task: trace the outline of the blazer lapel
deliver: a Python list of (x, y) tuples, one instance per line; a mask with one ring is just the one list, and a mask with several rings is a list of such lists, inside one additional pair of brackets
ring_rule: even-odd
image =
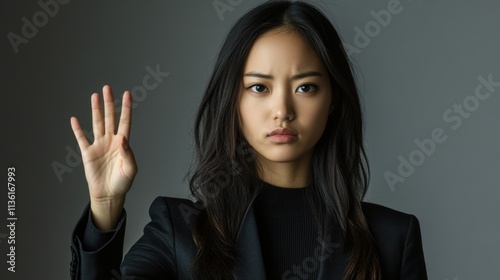
[(265, 269), (263, 260), (257, 226), (253, 206), (251, 206), (247, 213), (240, 230), (237, 241), (241, 263), (238, 271), (235, 275), (235, 280), (253, 280), (257, 279), (262, 280), (266, 280)]

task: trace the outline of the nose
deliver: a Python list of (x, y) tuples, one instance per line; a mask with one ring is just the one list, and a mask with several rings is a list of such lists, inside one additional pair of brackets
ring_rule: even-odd
[(293, 97), (288, 86), (284, 86), (279, 89), (275, 89), (272, 95), (272, 100), (273, 120), (276, 122), (289, 122), (295, 119), (295, 114), (293, 101)]

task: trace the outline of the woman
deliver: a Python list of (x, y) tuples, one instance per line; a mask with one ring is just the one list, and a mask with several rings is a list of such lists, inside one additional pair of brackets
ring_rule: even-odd
[(151, 222), (144, 228), (144, 234), (129, 251), (122, 262), (122, 249), (126, 215), (123, 205), (137, 170), (133, 154), (128, 145), (131, 122), (131, 96), (129, 92), (124, 93), (119, 126), (115, 135), (115, 114), (110, 86), (103, 87), (104, 113), (103, 119), (98, 93), (91, 97), (94, 141), (89, 144), (76, 118), (71, 118), (71, 125), (81, 150), (90, 194), (90, 203), (75, 229), (72, 247), (73, 256), (72, 279), (112, 279), (120, 271), (124, 279), (427, 279), (418, 220), (414, 216), (362, 201), (368, 185), (368, 170), (363, 143), (362, 111), (350, 65), (337, 33), (326, 17), (309, 3), (285, 1), (269, 1), (248, 12), (231, 29), (221, 50), (199, 110), (195, 125), (196, 157), (190, 177), (190, 189), (196, 201), (159, 196), (150, 207)]

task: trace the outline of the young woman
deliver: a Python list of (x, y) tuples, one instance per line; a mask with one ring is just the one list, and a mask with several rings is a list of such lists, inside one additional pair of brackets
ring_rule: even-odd
[(369, 173), (363, 143), (362, 109), (349, 62), (338, 35), (330, 22), (317, 8), (303, 2), (269, 1), (248, 12), (231, 29), (221, 49), (211, 78), (200, 106), (195, 125), (196, 156), (189, 182), (194, 201), (159, 196), (150, 207), (151, 222), (146, 225), (143, 235), (121, 260), (126, 213), (123, 207), (126, 195), (138, 170), (128, 142), (131, 124), (131, 94), (125, 91), (118, 129), (115, 132), (115, 114), (110, 86), (103, 87), (104, 113), (103, 119), (98, 93), (91, 97), (94, 141), (91, 145), (86, 138), (76, 118), (71, 118), (71, 125), (81, 150), (91, 200), (73, 233), (71, 274), (73, 279), (114, 279), (120, 270), (123, 279), (420, 279), (427, 279), (418, 220), (415, 216), (361, 201), (367, 189)]

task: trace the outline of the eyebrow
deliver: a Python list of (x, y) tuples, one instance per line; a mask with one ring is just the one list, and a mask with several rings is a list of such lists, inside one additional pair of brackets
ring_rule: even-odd
[[(317, 76), (321, 76), (323, 75), (319, 72), (315, 71), (306, 71), (292, 76), (292, 80), (296, 80), (301, 79), (306, 77)], [(244, 76), (255, 77), (266, 79), (272, 79), (274, 78), (272, 75), (264, 74), (256, 72), (249, 72), (245, 74), (244, 75)]]

